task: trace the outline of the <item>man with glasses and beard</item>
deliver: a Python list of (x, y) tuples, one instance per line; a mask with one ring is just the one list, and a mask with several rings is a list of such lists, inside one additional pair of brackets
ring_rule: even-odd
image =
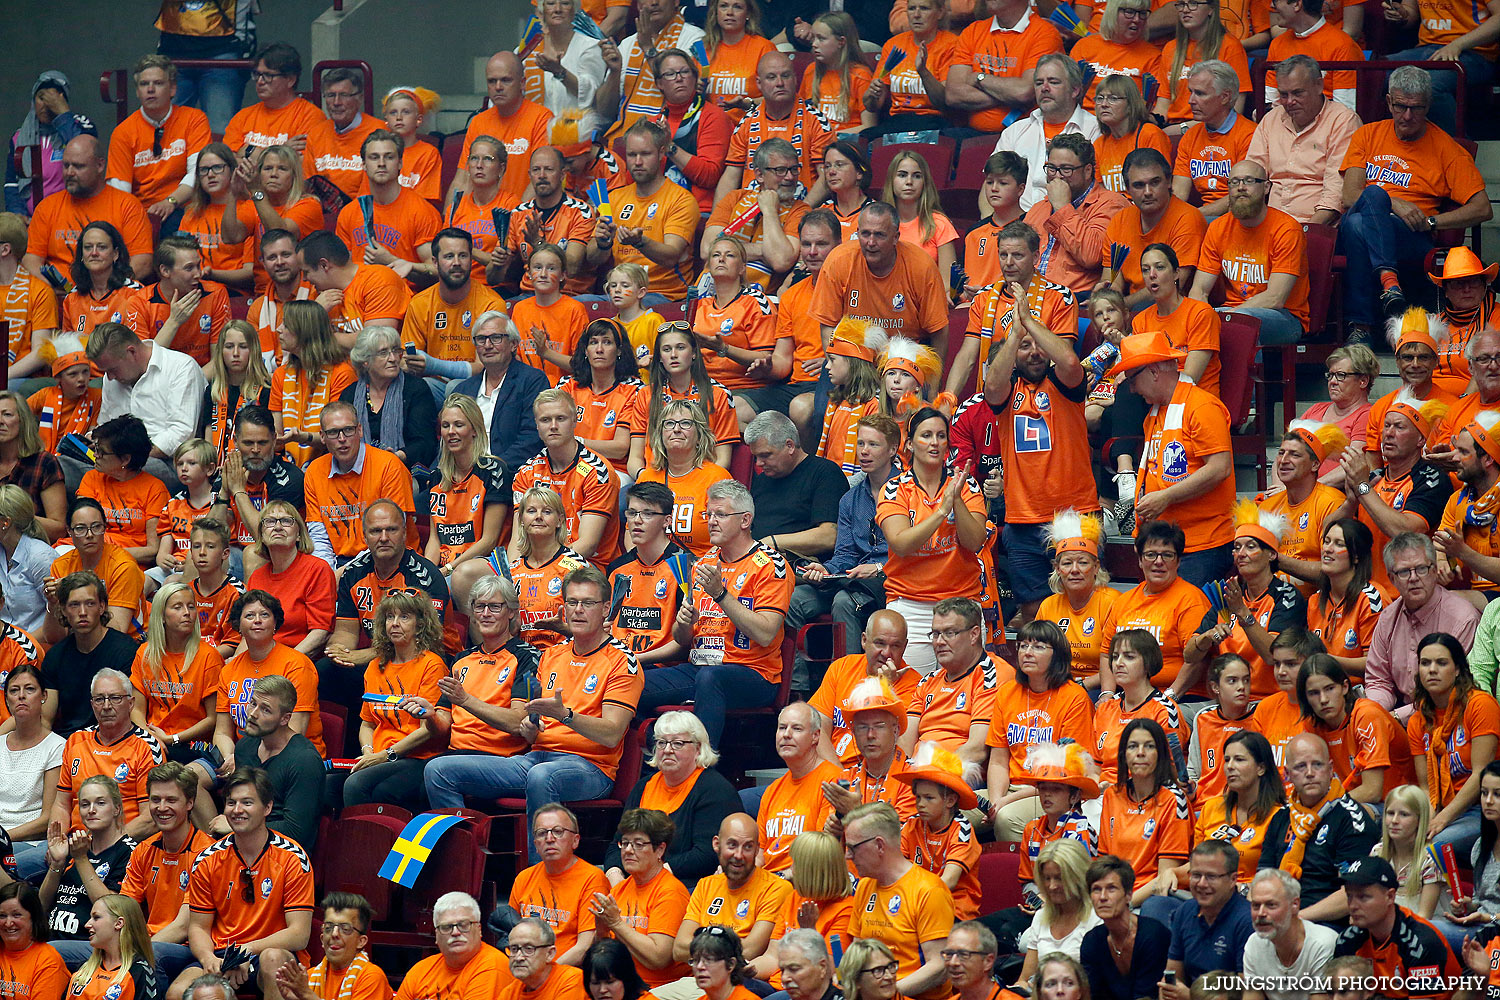
[[(506, 246), (497, 248), (492, 260), (497, 285), (508, 281), (508, 271), (514, 261), (528, 261), (532, 251), (544, 243), (562, 248), (567, 276), (562, 289), (566, 295), (580, 295), (592, 291), (598, 267), (606, 262), (609, 255), (592, 243), (597, 217), (589, 202), (568, 195), (565, 185), (566, 165), (561, 151), (555, 146), (542, 146), (532, 153), (528, 174), (534, 196), (513, 211)], [(533, 287), (529, 271), (523, 267), (519, 286), (522, 292), (532, 293)]]

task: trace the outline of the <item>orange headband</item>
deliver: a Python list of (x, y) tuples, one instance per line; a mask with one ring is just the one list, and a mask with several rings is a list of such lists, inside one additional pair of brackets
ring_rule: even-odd
[(873, 364), (876, 354), (874, 349), (865, 347), (852, 341), (839, 337), (833, 337), (827, 349), (827, 353), (852, 358), (860, 359)]
[(1408, 417), (1424, 438), (1430, 436), (1432, 428), (1428, 420), (1415, 408), (1404, 402), (1393, 401), (1388, 410), (1398, 412)]
[(1098, 559), (1098, 547), (1096, 543), (1088, 539), (1080, 537), (1062, 539), (1055, 546), (1055, 551), (1058, 556), (1066, 552), (1079, 552), (1087, 554)]
[(1247, 523), (1236, 525), (1235, 538), (1247, 537), (1253, 538), (1273, 552), (1278, 551), (1279, 545), (1277, 538), (1270, 530), (1257, 523)]
[(915, 378), (919, 385), (925, 385), (925, 375), (915, 363), (908, 359), (899, 357), (892, 357), (887, 360), (882, 370), (896, 369), (906, 372)]
[(1298, 428), (1291, 432), (1307, 445), (1315, 456), (1317, 462), (1321, 464), (1326, 458), (1324, 446), (1315, 436), (1304, 429)]
[(64, 371), (72, 366), (82, 364), (86, 365), (91, 364), (84, 351), (75, 351), (66, 354), (60, 355), (52, 362), (51, 369), (53, 376), (57, 377)]

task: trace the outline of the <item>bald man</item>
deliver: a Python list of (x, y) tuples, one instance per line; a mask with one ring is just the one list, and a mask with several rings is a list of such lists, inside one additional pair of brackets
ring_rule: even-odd
[(842, 769), (819, 753), (823, 724), (822, 714), (806, 702), (793, 702), (780, 711), (775, 736), (775, 749), (789, 770), (763, 790), (757, 813), (761, 866), (775, 874), (790, 868), (790, 844), (801, 833), (823, 829), (831, 807), (820, 788), (824, 781), (837, 781)]
[(452, 201), (452, 193), (469, 190), (471, 181), (467, 167), (471, 142), (482, 135), (500, 139), (505, 144), (508, 164), (500, 183), (500, 202), (511, 207), (532, 196), (527, 168), (532, 151), (549, 144), (552, 114), (548, 109), (524, 97), (524, 74), (520, 58), (515, 52), (503, 51), (493, 55), (486, 64), (486, 86), (490, 106), (469, 121), (457, 170), (447, 200)]
[(804, 199), (810, 205), (820, 204), (829, 192), (820, 175), (825, 150), (836, 137), (832, 127), (814, 107), (798, 100), (798, 83), (791, 58), (780, 51), (771, 51), (762, 56), (757, 65), (757, 82), (763, 95), (760, 103), (742, 119), (732, 136), (726, 166), (715, 190), (715, 203), (723, 201), (742, 187), (747, 166), (752, 163), (760, 142), (773, 137), (785, 139), (797, 149), (800, 167), (799, 178), (808, 191)]
[(908, 703), (921, 678), (918, 672), (905, 666), (904, 656), (908, 640), (907, 623), (901, 615), (886, 608), (872, 614), (860, 638), (860, 651), (834, 661), (827, 670), (819, 687), (808, 702), (820, 715), (819, 753), (826, 760), (836, 763), (856, 754), (849, 722), (841, 707), (856, 684), (868, 677), (884, 675), (902, 704)]
[(1347, 916), (1347, 904), (1341, 881), (1341, 860), (1365, 856), (1381, 837), (1381, 824), (1364, 805), (1345, 793), (1332, 767), (1329, 749), (1322, 736), (1305, 731), (1288, 740), (1285, 750), (1285, 770), (1294, 792), (1288, 803), (1292, 815), (1289, 834), (1294, 838), (1284, 855), (1281, 867), (1301, 881), (1301, 915), (1310, 921), (1337, 921)]
[[(41, 276), (43, 265), (51, 265), (66, 277), (76, 256), (81, 233), (90, 222), (108, 222), (124, 239), (124, 254), (137, 279), (147, 279), (151, 274), (153, 242), (150, 223), (140, 200), (105, 183), (106, 151), (100, 140), (94, 135), (78, 135), (64, 146), (62, 161), (64, 189), (43, 199), (33, 217), (28, 232), (27, 251), (22, 262), (29, 273)], [(107, 253), (116, 254), (118, 248), (111, 246)]]
[(770, 873), (757, 865), (759, 846), (756, 820), (746, 813), (734, 813), (724, 819), (712, 843), (720, 863), (720, 871), (699, 881), (693, 892), (673, 946), (673, 961), (687, 962), (693, 934), (699, 927), (710, 924), (728, 924), (741, 939), (746, 962), (752, 962), (766, 952), (774, 925), (787, 906), (792, 893), (791, 883)]

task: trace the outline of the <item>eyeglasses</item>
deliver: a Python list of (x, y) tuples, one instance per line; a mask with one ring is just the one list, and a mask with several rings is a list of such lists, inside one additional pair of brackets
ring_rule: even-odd
[(673, 752), (679, 752), (689, 746), (696, 746), (698, 741), (687, 739), (657, 739), (654, 744), (654, 749), (657, 751), (669, 750)]
[(797, 174), (800, 169), (800, 165), (796, 164), (781, 166), (768, 166), (757, 169), (765, 173), (772, 173), (781, 176), (791, 176)]
[(494, 603), (482, 602), (471, 604), (471, 610), (476, 613), (480, 613), (499, 614), (509, 606), (502, 602)]
[(578, 834), (577, 830), (559, 827), (541, 829), (534, 831), (534, 839), (541, 841), (556, 839), (560, 839), (569, 834)]
[(435, 924), (435, 930), (440, 934), (450, 934), (455, 933), (466, 934), (478, 921), (471, 919), (457, 921), (447, 923)]
[(375, 351), (373, 357), (379, 358), (390, 357), (399, 357), (402, 353), (402, 348), (398, 346), (393, 347), (389, 347)]
[(1421, 565), (1390, 571), (1390, 576), (1395, 579), (1414, 580), (1427, 575), (1436, 567), (1434, 563), (1426, 563)]
[(940, 639), (951, 642), (977, 626), (973, 626), (964, 629), (934, 630), (929, 633), (929, 639), (933, 641)]
[(962, 961), (966, 961), (972, 958), (985, 956), (990, 953), (976, 950), (956, 949), (945, 949), (940, 952), (940, 956), (945, 960), (957, 959)]
[(880, 839), (879, 837), (871, 837), (857, 842), (846, 845), (846, 854), (851, 856), (861, 847), (875, 840)]
[(876, 722), (855, 722), (850, 727), (851, 731), (857, 734), (871, 734), (886, 731), (891, 728), (891, 723), (884, 721)]
[(333, 923), (325, 922), (322, 926), (322, 933), (326, 935), (335, 932), (339, 933), (346, 936), (355, 936), (365, 934), (364, 930), (349, 923)]
[(692, 69), (681, 69), (660, 73), (657, 78), (660, 80), (674, 81), (694, 75)]
[(618, 841), (616, 846), (622, 851), (629, 849), (640, 852), (645, 852), (651, 850), (654, 846), (649, 840), (634, 840), (622, 839)]
[(1262, 178), (1246, 177), (1232, 177), (1227, 180), (1226, 185), (1231, 188), (1242, 187), (1250, 187), (1268, 183), (1268, 180)]
[(1219, 881), (1231, 877), (1233, 873), (1210, 873), (1199, 871), (1190, 871), (1189, 876), (1189, 880), (1210, 881)]
[(295, 526), (297, 522), (295, 518), (283, 516), (263, 516), (260, 523), (263, 528), (267, 528), (290, 527)]
[(220, 164), (211, 165), (200, 165), (196, 172), (201, 176), (215, 176), (231, 169), (229, 164)]
[(705, 520), (714, 521), (722, 520), (731, 517), (750, 513), (746, 511), (731, 511), (727, 512), (705, 511), (703, 515)]
[(1471, 364), (1487, 367), (1496, 364), (1500, 364), (1500, 354), (1487, 354), (1483, 355), (1476, 355), (1470, 359)]
[(527, 958), (531, 957), (539, 951), (548, 946), (528, 944), (516, 944), (512, 943), (507, 946), (507, 952), (512, 955)]
[(101, 524), (81, 525), (70, 526), (69, 530), (70, 534), (87, 536), (94, 535), (103, 535), (107, 530), (106, 524)]
[(566, 599), (562, 602), (565, 607), (572, 609), (590, 609), (605, 603), (601, 600), (595, 599)]
[(1340, 384), (1349, 378), (1357, 376), (1359, 373), (1348, 371), (1329, 371), (1325, 374), (1325, 378), (1329, 383)]
[(1171, 551), (1152, 550), (1140, 552), (1139, 558), (1144, 561), (1151, 562), (1169, 562), (1178, 558), (1178, 553)]
[(1048, 177), (1057, 176), (1067, 179), (1071, 177), (1078, 170), (1082, 169), (1082, 165), (1056, 165), (1048, 163), (1044, 165), (1044, 172)]
[(260, 71), (252, 71), (251, 78), (257, 82), (267, 81), (288, 75), (280, 72)]
[(1195, 10), (1200, 7), (1207, 6), (1210, 0), (1175, 0), (1174, 6), (1178, 11)]
[(694, 428), (695, 422), (690, 419), (667, 419), (661, 421), (661, 425), (664, 430), (684, 430)]
[(1145, 18), (1149, 16), (1149, 10), (1143, 9), (1133, 9), (1121, 8), (1117, 10), (1117, 17), (1141, 18)]
[(1429, 105), (1425, 104), (1407, 104), (1401, 103), (1388, 99), (1388, 105), (1393, 115), (1425, 113), (1429, 110)]
[(625, 514), (626, 520), (631, 520), (635, 519), (644, 520), (653, 517), (663, 517), (667, 515), (664, 512), (652, 510), (638, 509), (626, 509)]
[(91, 696), (91, 702), (95, 704), (120, 704), (131, 700), (131, 696), (124, 694), (118, 694), (116, 695), (97, 695)]
[(490, 335), (476, 334), (471, 337), (473, 343), (477, 346), (485, 346), (508, 340), (509, 338), (507, 334), (496, 334)]
[(858, 974), (862, 976), (867, 975), (882, 979), (895, 977), (899, 968), (899, 964), (893, 961), (884, 965), (864, 969)]
[(327, 428), (323, 429), (321, 433), (325, 437), (336, 440), (342, 439), (359, 433), (359, 429), (356, 425), (347, 427)]

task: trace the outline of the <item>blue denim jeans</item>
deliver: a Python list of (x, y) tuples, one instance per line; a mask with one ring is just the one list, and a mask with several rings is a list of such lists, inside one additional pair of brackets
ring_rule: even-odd
[(693, 702), (693, 712), (703, 724), (713, 747), (719, 749), (727, 709), (764, 708), (775, 700), (778, 688), (750, 668), (734, 664), (679, 664), (652, 668), (646, 671), (644, 689), (639, 705), (639, 713), (644, 715), (660, 706)]
[(1178, 575), (1183, 579), (1197, 586), (1202, 587), (1211, 581), (1228, 577), (1232, 571), (1231, 545), (1227, 544), (1221, 546), (1192, 553), (1184, 553), (1179, 562)]
[[(246, 69), (227, 68), (223, 69), (178, 69), (176, 104), (199, 108), (208, 116), (211, 131), (217, 135), (224, 133), (231, 118), (241, 108), (244, 91), (250, 75)], [(218, 58), (233, 59), (238, 56), (226, 55)]]
[(1429, 234), (1414, 232), (1393, 213), (1389, 193), (1378, 185), (1367, 184), (1356, 202), (1345, 216), (1339, 230), (1338, 244), (1348, 261), (1345, 277), (1344, 309), (1346, 322), (1371, 326), (1379, 321), (1378, 298), (1381, 290), (1379, 275), (1380, 270), (1398, 270), (1402, 265), (1420, 263), (1433, 244)]
[[(1432, 80), (1432, 97), (1428, 119), (1451, 135), (1456, 135), (1456, 103), (1457, 73), (1438, 70), (1430, 72)], [(1469, 49), (1460, 55), (1459, 61), (1465, 73), (1470, 93), (1487, 93), (1495, 72), (1495, 66), (1491, 61)], [(1383, 57), (1395, 61), (1428, 61), (1440, 47), (1435, 44), (1426, 44)], [(1483, 111), (1471, 102), (1466, 107), (1466, 127), (1471, 127), (1476, 115)]]
[(1478, 840), (1481, 830), (1481, 812), (1477, 802), (1431, 839), (1433, 844), (1440, 850), (1443, 846), (1451, 844), (1460, 864), (1467, 863), (1474, 843)]
[[(463, 807), (465, 796), (488, 799), (525, 795), (529, 826), (530, 818), (540, 806), (553, 802), (581, 801), (603, 797), (612, 790), (615, 782), (593, 763), (571, 754), (549, 751), (533, 751), (509, 757), (499, 757), (488, 754), (458, 754), (434, 758), (427, 763), (423, 777), (430, 808), (437, 811)], [(532, 844), (529, 853), (532, 864), (540, 860)]]
[(1242, 307), (1221, 309), (1224, 314), (1240, 314), (1257, 319), (1261, 323), (1258, 339), (1261, 346), (1275, 346), (1293, 344), (1301, 340), (1305, 332), (1302, 321), (1286, 308)]

